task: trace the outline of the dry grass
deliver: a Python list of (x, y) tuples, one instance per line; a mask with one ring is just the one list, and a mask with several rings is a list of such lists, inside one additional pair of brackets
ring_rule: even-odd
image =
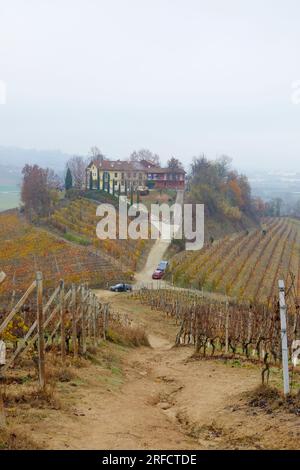
[(24, 434), (9, 427), (4, 429), (0, 429), (0, 450), (39, 450), (38, 445)]
[(109, 329), (107, 333), (107, 339), (115, 344), (119, 344), (123, 346), (132, 347), (139, 347), (143, 346), (150, 347), (149, 340), (145, 332), (142, 328), (133, 326), (126, 326), (119, 324), (115, 324), (117, 325), (113, 325), (113, 328)]
[(16, 385), (12, 385), (8, 386), (4, 384), (2, 387), (2, 394), (3, 400), (5, 407), (9, 407), (17, 405), (29, 405), (33, 408), (43, 408), (60, 409), (60, 403), (54, 392), (54, 387), (48, 384), (45, 390), (40, 389), (36, 384)]
[(75, 379), (76, 378), (76, 374), (72, 366), (68, 365), (62, 365), (58, 366), (48, 365), (46, 371), (46, 381), (54, 386), (56, 382), (69, 382)]
[(289, 412), (300, 416), (300, 392), (294, 395), (288, 395), (286, 398), (277, 388), (263, 385), (261, 385), (252, 392), (247, 394), (247, 403), (250, 407), (254, 407), (259, 408), (265, 411), (266, 413), (271, 414), (275, 411), (280, 410)]

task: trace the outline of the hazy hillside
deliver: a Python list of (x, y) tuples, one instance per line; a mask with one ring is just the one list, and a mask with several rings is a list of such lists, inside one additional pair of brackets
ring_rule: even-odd
[(17, 167), (6, 165), (4, 165), (0, 164), (0, 186), (15, 186), (20, 184), (21, 180), (21, 169)]
[(66, 162), (70, 156), (61, 152), (60, 150), (48, 150), (26, 149), (14, 147), (6, 147), (0, 146), (0, 165), (5, 166), (10, 168), (21, 169), (26, 163), (33, 164), (37, 164), (42, 167), (50, 167), (59, 172), (63, 171)]
[(205, 236), (207, 240), (210, 237), (219, 238), (230, 233), (259, 226), (259, 221), (253, 201), (250, 184), (246, 176), (239, 173), (231, 167), (230, 160), (225, 157), (221, 159), (213, 161), (208, 160), (203, 156), (194, 159), (188, 179), (188, 191), (184, 202), (199, 204), (201, 203), (205, 205)]

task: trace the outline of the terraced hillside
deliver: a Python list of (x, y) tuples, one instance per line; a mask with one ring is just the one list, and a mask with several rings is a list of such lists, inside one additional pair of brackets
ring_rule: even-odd
[(92, 245), (96, 248), (120, 261), (131, 270), (135, 272), (139, 260), (143, 259), (146, 255), (151, 246), (151, 241), (143, 240), (99, 240), (96, 235), (96, 226), (100, 219), (96, 217), (96, 213), (97, 203), (83, 198), (79, 198), (69, 203), (66, 207), (58, 209), (46, 222), (48, 226), (56, 231), (65, 238), (83, 245)]
[(272, 298), (277, 293), (277, 282), (280, 277), (286, 278), (291, 271), (296, 277), (296, 288), (300, 296), (300, 277), (299, 264), (300, 242), (300, 222), (292, 219), (276, 218), (265, 220), (264, 230), (259, 229), (248, 232), (241, 232), (218, 241), (211, 245), (207, 244), (200, 252), (184, 252), (174, 257), (171, 264), (171, 270), (175, 284), (183, 286), (190, 286), (220, 292), (243, 300), (258, 301), (270, 303)]
[(130, 273), (124, 273), (120, 264), (105, 254), (97, 254), (87, 247), (82, 247), (61, 239), (45, 231), (28, 224), (18, 216), (17, 212), (0, 214), (0, 241), (1, 245), (0, 256), (0, 269), (6, 273), (7, 279), (1, 288), (3, 292), (24, 292), (35, 277), (36, 270), (42, 271), (49, 286), (56, 284), (59, 279), (64, 278), (66, 283), (76, 282), (81, 283), (86, 281), (92, 286), (105, 286), (107, 282), (117, 281), (121, 278), (129, 279)]

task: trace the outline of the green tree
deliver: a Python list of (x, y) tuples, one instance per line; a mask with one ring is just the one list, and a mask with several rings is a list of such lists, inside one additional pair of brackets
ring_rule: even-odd
[(67, 168), (67, 171), (65, 179), (65, 188), (67, 191), (73, 187), (73, 181), (72, 174), (70, 168)]
[(176, 170), (181, 169), (183, 168), (181, 163), (180, 160), (174, 157), (170, 157), (172, 158), (167, 162), (168, 168)]
[(133, 185), (131, 185), (130, 192), (130, 203), (132, 207), (133, 204)]

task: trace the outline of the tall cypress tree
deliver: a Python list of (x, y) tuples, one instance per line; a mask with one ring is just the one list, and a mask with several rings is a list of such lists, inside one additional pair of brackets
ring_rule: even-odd
[(132, 207), (133, 204), (133, 185), (131, 185), (130, 192), (130, 203)]
[(97, 174), (97, 189), (99, 192), (100, 188), (100, 174), (98, 169)]
[(73, 187), (73, 181), (72, 174), (70, 168), (68, 168), (67, 171), (65, 179), (65, 188), (67, 191)]
[(90, 181), (89, 182), (90, 190), (93, 190), (93, 179), (92, 172), (90, 172)]

